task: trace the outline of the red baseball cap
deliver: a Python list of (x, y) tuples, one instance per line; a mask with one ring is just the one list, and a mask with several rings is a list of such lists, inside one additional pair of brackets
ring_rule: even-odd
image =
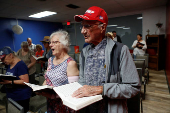
[(74, 17), (75, 21), (79, 22), (83, 20), (83, 19), (86, 20), (96, 20), (101, 22), (104, 23), (108, 24), (108, 19), (107, 14), (104, 10), (104, 9), (101, 8), (96, 6), (93, 6), (91, 7), (86, 11), (84, 15), (75, 15)]

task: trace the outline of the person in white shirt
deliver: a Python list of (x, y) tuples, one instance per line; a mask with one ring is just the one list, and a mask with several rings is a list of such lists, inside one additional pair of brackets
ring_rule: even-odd
[(144, 55), (145, 53), (145, 51), (147, 48), (146, 42), (143, 40), (142, 39), (142, 35), (140, 34), (137, 35), (137, 40), (135, 40), (132, 46), (132, 48), (134, 48), (133, 52), (133, 56), (135, 59), (137, 54)]
[(31, 38), (27, 38), (27, 43), (28, 41), (29, 47), (28, 45), (29, 50), (33, 51), (35, 54), (36, 50), (36, 45), (32, 43), (32, 39)]
[(121, 38), (117, 35), (116, 31), (112, 31), (113, 35), (113, 40), (118, 42), (121, 43), (122, 43)]

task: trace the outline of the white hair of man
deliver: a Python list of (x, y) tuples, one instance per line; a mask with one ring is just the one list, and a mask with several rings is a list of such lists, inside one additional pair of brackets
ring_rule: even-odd
[(63, 30), (59, 30), (55, 32), (50, 35), (50, 41), (53, 36), (58, 36), (60, 43), (62, 43), (63, 44), (65, 49), (66, 49), (66, 52), (69, 52), (70, 48), (69, 49), (70, 43), (69, 37), (70, 37), (68, 33), (69, 32), (67, 32)]
[(28, 46), (29, 45), (27, 41), (23, 41), (21, 44), (21, 47), (26, 46)]

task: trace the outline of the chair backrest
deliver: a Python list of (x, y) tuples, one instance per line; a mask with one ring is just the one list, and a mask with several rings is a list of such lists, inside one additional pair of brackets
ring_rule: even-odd
[(136, 59), (145, 59), (145, 67), (147, 68), (148, 67), (149, 55), (141, 55), (137, 54), (136, 57)]
[(75, 56), (76, 63), (79, 63), (79, 57), (80, 53), (76, 53)]
[(144, 77), (145, 71), (145, 59), (134, 59), (134, 62), (136, 66), (136, 68), (142, 68), (142, 74)]
[(73, 53), (69, 53), (69, 57), (70, 55), (74, 60), (75, 58), (75, 54)]
[(142, 68), (136, 68), (140, 79), (141, 85), (142, 83), (142, 76), (143, 72)]
[[(140, 113), (140, 91), (137, 95), (129, 99), (127, 99), (127, 101), (128, 113)], [(138, 73), (140, 80), (141, 82), (142, 80), (142, 68), (137, 68)]]
[(8, 98), (7, 109), (7, 113), (24, 113), (24, 108), (16, 102), (10, 98)]

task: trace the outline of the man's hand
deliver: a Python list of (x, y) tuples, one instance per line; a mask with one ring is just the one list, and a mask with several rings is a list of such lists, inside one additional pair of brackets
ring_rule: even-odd
[(103, 90), (103, 86), (94, 86), (84, 85), (84, 86), (75, 91), (72, 95), (72, 97), (78, 98), (92, 96), (100, 94), (102, 94)]

